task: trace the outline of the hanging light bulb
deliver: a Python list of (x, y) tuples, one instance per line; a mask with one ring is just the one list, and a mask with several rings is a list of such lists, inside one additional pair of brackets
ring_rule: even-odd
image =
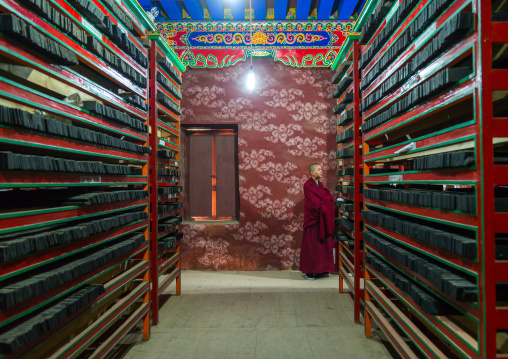
[(250, 43), (251, 41), (250, 48), (250, 56), (251, 60), (250, 69), (247, 76), (247, 89), (251, 91), (255, 89), (255, 77), (253, 69), (252, 60), (252, 44), (253, 46), (252, 37), (252, 0), (250, 0), (250, 17), (249, 15), (250, 21)]
[(253, 69), (253, 68), (252, 64), (248, 73), (247, 80), (247, 88), (250, 90), (254, 90), (255, 88), (255, 77)]

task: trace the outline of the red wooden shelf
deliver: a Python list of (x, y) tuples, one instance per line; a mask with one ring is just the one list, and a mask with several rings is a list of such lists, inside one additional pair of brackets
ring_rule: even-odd
[[(179, 162), (174, 160), (166, 159), (160, 159), (161, 161), (157, 164), (162, 168), (179, 168), (180, 166)], [(163, 176), (158, 176), (161, 177), (165, 177)], [(164, 146), (166, 149), (168, 148)]]
[(353, 240), (355, 237), (353, 233), (353, 231), (351, 231), (343, 227), (339, 227), (341, 228), (341, 232), (346, 234), (352, 238)]
[[(352, 293), (360, 293), (357, 295), (361, 298), (363, 297), (363, 293), (364, 293), (363, 289), (359, 289), (355, 288), (355, 280), (354, 282), (355, 277), (353, 273), (346, 271), (344, 266), (340, 267), (339, 268), (339, 275), (347, 284), (349, 288)], [(353, 274), (353, 276), (352, 277), (348, 274)]]
[(158, 276), (162, 275), (163, 273), (176, 264), (176, 262), (180, 260), (180, 253), (175, 253), (173, 256), (167, 259), (161, 260), (159, 261), (161, 262), (158, 267)]
[(437, 296), (449, 304), (462, 312), (462, 314), (466, 314), (471, 317), (479, 320), (480, 316), (480, 312), (476, 306), (472, 303), (462, 302), (458, 302), (454, 300), (444, 293), (438, 288), (428, 280), (423, 277), (397, 261), (393, 258), (379, 251), (375, 248), (366, 243), (366, 246), (370, 252), (375, 253), (379, 257), (384, 258), (385, 261), (398, 269), (398, 270), (403, 272), (417, 282), (419, 282), (422, 286), (431, 291)]
[(424, 219), (434, 220), (449, 225), (459, 225), (468, 226), (472, 228), (478, 226), (478, 217), (472, 214), (466, 213), (459, 213), (437, 209), (418, 207), (420, 206), (411, 206), (389, 201), (384, 201), (367, 198), (365, 198), (364, 203), (366, 206), (373, 205), (383, 209), (397, 211), (402, 214), (416, 215)]
[[(62, 0), (52, 0), (50, 1), (63, 11), (65, 15), (76, 23), (80, 25), (83, 30), (87, 32), (88, 35), (93, 35), (111, 50), (125, 62), (135, 69), (138, 72), (146, 75), (146, 70), (142, 67), (114, 43), (112, 42), (103, 34), (91, 24), (78, 12), (66, 2)], [(123, 25), (119, 25), (124, 29), (128, 38), (143, 54), (148, 55), (147, 51), (131, 33)], [(116, 25), (119, 23), (115, 17), (109, 14), (112, 23)], [(108, 13), (104, 12), (107, 17)]]
[[(380, 84), (385, 81), (387, 77), (391, 75), (399, 68), (425, 44), (428, 43), (443, 25), (447, 21), (456, 14), (456, 13), (468, 0), (456, 0), (453, 5), (440, 15), (437, 20), (434, 21), (435, 25), (430, 24), (428, 28), (435, 26), (435, 32), (423, 34), (428, 36), (426, 41), (415, 41), (400, 55), (382, 72), (381, 76), (378, 76), (376, 83), (372, 83), (363, 93), (364, 98), (370, 94)], [(373, 67), (385, 53), (392, 46), (402, 33), (406, 31), (415, 18), (409, 15), (408, 17), (399, 27), (399, 28), (391, 33), (389, 38), (377, 53), (366, 68), (362, 72), (362, 77), (366, 77)], [(415, 8), (412, 12), (412, 14), (416, 14), (431, 1), (429, 0), (422, 0)], [(363, 49), (367, 50), (369, 46), (368, 45)]]
[(157, 126), (162, 129), (163, 129), (168, 132), (169, 132), (174, 135), (179, 136), (179, 130), (178, 130), (167, 124), (162, 121), (158, 120), (157, 122)]
[[(355, 195), (353, 194), (348, 194), (340, 192), (338, 192), (338, 196), (341, 198), (352, 201), (355, 201)], [(363, 201), (363, 197), (361, 194), (357, 200), (359, 200), (361, 202)]]
[[(163, 74), (173, 85), (179, 88), (180, 88), (180, 85), (176, 83), (174, 79), (167, 73), (165, 69), (164, 69), (159, 65), (157, 63), (157, 70)], [(177, 70), (176, 67), (174, 69), (178, 72), (179, 72), (178, 69)], [(178, 105), (180, 102), (181, 101), (178, 101)]]
[(353, 258), (354, 258), (354, 254), (347, 245), (344, 244), (343, 241), (338, 241), (340, 247), (345, 251)]
[(140, 263), (130, 269), (124, 274), (113, 279), (113, 285), (109, 285), (109, 281), (105, 286), (106, 292), (94, 300), (91, 305), (82, 309), (67, 319), (57, 327), (51, 330), (46, 332), (14, 355), (6, 355), (2, 358), (9, 359), (18, 358), (25, 353), (30, 351), (34, 352), (38, 349), (38, 345), (48, 338), (50, 339), (54, 335), (58, 335), (65, 331), (68, 326), (72, 325), (72, 320), (79, 318), (84, 314), (88, 314), (92, 309), (94, 307), (100, 304), (113, 293), (130, 282), (143, 273), (149, 270), (148, 262), (144, 263)]
[[(74, 358), (95, 339), (102, 334), (115, 322), (134, 304), (144, 295), (148, 292), (150, 283), (146, 282), (139, 286), (127, 296), (122, 298), (110, 309), (105, 313), (103, 315), (104, 320), (99, 320), (87, 328), (76, 337), (69, 343), (61, 348), (54, 355), (59, 358)], [(142, 313), (147, 313), (147, 311), (143, 311)]]
[(175, 194), (166, 194), (164, 195), (159, 195), (158, 197), (158, 201), (161, 202), (167, 202), (165, 201), (174, 202), (179, 202), (177, 201), (181, 198), (179, 196), (175, 197), (172, 196)]
[(170, 286), (177, 277), (181, 276), (181, 272), (179, 268), (175, 268), (171, 273), (166, 275), (166, 278), (158, 277), (159, 278), (158, 283), (158, 295), (161, 295), (164, 291), (166, 289)]
[(424, 103), (417, 107), (371, 130), (365, 132), (364, 137), (368, 141), (386, 133), (388, 133), (414, 122), (424, 120), (440, 111), (448, 108), (453, 105), (471, 98), (473, 97), (476, 80), (469, 80), (449, 91), (440, 95), (436, 98)]
[[(111, 160), (124, 160), (130, 162), (139, 162), (146, 163), (148, 160), (147, 154), (143, 154), (100, 146), (81, 142), (52, 137), (49, 135), (32, 133), (28, 130), (24, 131), (14, 129), (0, 126), (0, 144), (4, 144), (10, 148), (21, 147), (30, 147), (35, 149), (39, 153), (45, 151), (61, 152), (67, 155), (75, 154), (89, 156), (96, 159)], [(57, 152), (54, 156), (58, 156)]]
[(341, 166), (347, 166), (354, 165), (354, 158), (348, 158), (344, 159), (338, 159), (337, 162), (337, 166), (343, 167)]
[(365, 305), (365, 312), (369, 314), (370, 317), (375, 320), (378, 325), (401, 358), (406, 359), (410, 359), (418, 357), (406, 343), (405, 344), (404, 338), (402, 338), (392, 326), (390, 322), (383, 316), (381, 312), (372, 302), (368, 301)]
[[(339, 178), (338, 176), (338, 181), (341, 182), (352, 182), (354, 180), (354, 176), (340, 176)], [(340, 165), (338, 166), (342, 166), (344, 165)]]
[(148, 135), (124, 126), (113, 121), (106, 120), (92, 115), (77, 107), (25, 87), (14, 83), (9, 80), (0, 77), (0, 97), (22, 105), (36, 108), (55, 115), (63, 117), (70, 120), (75, 121), (99, 131), (104, 131), (110, 134), (120, 134), (143, 143), (147, 143)]
[(0, 326), (3, 326), (48, 304), (58, 299), (76, 289), (90, 282), (123, 263), (142, 252), (148, 249), (149, 242), (147, 240), (143, 245), (120, 257), (106, 264), (83, 276), (74, 279), (66, 283), (65, 285), (57, 287), (38, 296), (10, 308), (0, 311)]
[(179, 240), (176, 240), (174, 246), (171, 248), (167, 248), (162, 251), (161, 250), (158, 254), (158, 267), (160, 267), (166, 258), (163, 256), (169, 253), (180, 253), (180, 249), (179, 247), (181, 243), (181, 239), (177, 239)]
[[(418, 157), (419, 153), (425, 150), (435, 149), (440, 145), (444, 146), (446, 145), (459, 143), (461, 141), (473, 141), (472, 137), (476, 134), (476, 124), (469, 124), (471, 125), (464, 126), (454, 129), (448, 129), (434, 133), (430, 135), (404, 142), (400, 144), (389, 146), (385, 149), (375, 150), (364, 155), (364, 162), (369, 165), (373, 165), (376, 161), (387, 162), (387, 163), (397, 161), (398, 157), (402, 157), (405, 162), (410, 156)], [(417, 150), (414, 150), (397, 154), (396, 152), (410, 143), (414, 143)]]
[(176, 121), (180, 122), (180, 115), (177, 114), (160, 103), (158, 101), (156, 104), (158, 110), (169, 116)]
[(166, 235), (170, 233), (172, 233), (177, 231), (181, 228), (177, 227), (180, 225), (176, 225), (169, 227), (166, 231), (160, 232), (158, 234), (158, 238), (161, 238)]
[[(353, 83), (351, 83), (342, 94), (338, 99), (337, 97), (337, 104), (341, 102), (347, 94), (353, 91)], [(347, 106), (346, 110), (351, 108), (353, 103), (352, 103)], [(351, 70), (348, 70), (348, 73), (344, 76), (350, 75)]]
[(5, 212), (0, 212), (0, 233), (8, 233), (18, 230), (35, 228), (52, 224), (64, 223), (73, 220), (87, 218), (140, 207), (148, 205), (148, 199), (141, 199), (132, 201), (124, 201), (105, 204), (86, 206), (67, 206), (41, 209), (37, 208)]
[(0, 270), (2, 273), (0, 280), (6, 279), (14, 275), (17, 275), (25, 272), (81, 252), (101, 245), (118, 238), (123, 235), (135, 232), (143, 229), (148, 226), (147, 220), (136, 222), (115, 230), (79, 241), (77, 241), (65, 246), (61, 246), (44, 252), (38, 252), (30, 257), (13, 262), (10, 262), (0, 266)]
[(169, 91), (164, 88), (161, 84), (157, 83), (157, 91), (159, 91), (163, 93), (169, 97), (176, 105), (180, 106), (180, 101), (172, 95)]
[[(0, 35), (0, 52), (5, 56), (35, 69), (60, 81), (92, 96), (97, 98), (104, 103), (126, 112), (133, 116), (146, 120), (146, 112), (135, 107), (126, 102), (119, 96), (66, 67), (55, 65), (19, 47), (12, 41)], [(141, 97), (146, 99), (146, 95)]]
[(341, 257), (343, 265), (344, 263), (346, 267), (347, 267), (349, 271), (353, 273), (355, 272), (353, 264), (350, 262), (349, 258), (347, 258), (345, 254), (342, 254), (345, 252), (339, 252), (339, 256)]
[(339, 214), (340, 213), (348, 218), (352, 219), (353, 221), (354, 219), (354, 212), (346, 212), (339, 210)]
[(61, 37), (61, 32), (48, 23), (44, 21), (33, 13), (22, 6), (13, 0), (5, 0), (0, 5), (0, 10), (5, 13), (14, 13), (19, 17), (43, 32), (57, 42), (70, 49), (75, 53), (79, 60), (84, 62), (89, 66), (93, 68), (102, 75), (129, 90), (145, 98), (146, 98), (146, 90), (132, 83), (131, 81), (109, 66), (102, 60), (94, 55), (77, 43), (66, 37)]
[[(379, 101), (367, 111), (363, 113), (364, 118), (367, 119), (380, 112), (387, 109), (390, 105), (406, 96), (414, 88), (429, 80), (434, 75), (445, 68), (450, 67), (458, 62), (465, 59), (467, 56), (471, 56), (476, 38), (473, 34), (453, 47), (448, 51), (435, 60), (428, 66), (418, 72), (417, 80), (400, 87), (395, 91)], [(387, 78), (382, 79), (378, 78), (373, 86), (380, 86)]]
[(70, 174), (58, 173), (36, 172), (16, 172), (14, 173), (0, 172), (0, 188), (34, 188), (38, 187), (73, 186), (99, 186), (120, 185), (143, 184), (147, 184), (148, 180), (147, 176), (122, 176), (106, 175), (84, 174)]
[(158, 183), (159, 183), (159, 187), (168, 186), (172, 185), (177, 184), (180, 182), (179, 177), (163, 176), (158, 175), (159, 180)]
[[(149, 308), (149, 303), (143, 303), (124, 323), (120, 328), (109, 337), (107, 341), (94, 351), (91, 355), (93, 357), (105, 357), (119, 344), (121, 340), (128, 332), (134, 328), (136, 324), (149, 314), (150, 306)], [(145, 291), (139, 297), (144, 294), (148, 292)]]
[[(126, 102), (119, 96), (91, 81), (87, 78), (73, 71), (68, 68), (52, 64), (41, 58), (17, 46), (11, 41), (0, 35), (0, 53), (5, 56), (23, 64), (33, 68), (81, 91), (95, 97), (103, 103), (121, 110), (128, 113), (133, 116), (146, 120), (146, 112), (140, 110)], [(146, 99), (146, 95), (141, 97)]]
[[(397, 288), (394, 284), (368, 264), (366, 264), (366, 268), (376, 277), (398, 298), (404, 302), (410, 309), (414, 313), (422, 320), (430, 324), (429, 326), (433, 331), (442, 336), (454, 347), (458, 347), (462, 355), (472, 357), (478, 352), (478, 341), (466, 333), (462, 330), (458, 330), (457, 325), (452, 322), (447, 316), (436, 316), (423, 312), (417, 304), (404, 292)], [(383, 297), (380, 290), (369, 280), (366, 285), (368, 292), (375, 296), (377, 300), (387, 303), (389, 299)], [(412, 341), (416, 343), (429, 355), (433, 356), (431, 351), (427, 350), (429, 342), (425, 336), (411, 336)], [(414, 325), (406, 316), (405, 322), (398, 321), (399, 324), (411, 326)], [(445, 356), (435, 356), (435, 354), (443, 355), (435, 346), (431, 345), (434, 349), (434, 357), (440, 358)], [(400, 320), (404, 318), (399, 316)], [(387, 308), (386, 303), (384, 307)]]
[(414, 250), (422, 254), (430, 257), (444, 264), (454, 268), (470, 275), (477, 275), (479, 268), (478, 262), (467, 258), (462, 257), (452, 252), (447, 251), (443, 249), (432, 246), (420, 241), (407, 237), (389, 229), (380, 226), (374, 223), (365, 220), (365, 225), (378, 232), (389, 237), (398, 243), (412, 250)]
[(451, 170), (441, 170), (434, 172), (426, 172), (410, 171), (404, 172), (388, 173), (385, 175), (380, 174), (372, 175), (364, 175), (364, 183), (401, 183), (405, 182), (422, 183), (434, 182), (455, 184), (465, 182), (472, 184), (480, 179), (480, 175), (475, 171), (468, 169), (458, 169), (454, 170), (450, 169)]
[[(179, 145), (169, 142), (163, 139), (158, 138), (157, 141), (158, 146), (172, 150), (177, 151), (179, 151)], [(167, 164), (165, 163), (167, 165), (177, 165), (175, 160), (169, 160), (170, 162), (174, 162), (174, 164)], [(160, 162), (163, 163), (166, 161), (163, 161), (167, 159), (162, 159), (160, 160), (164, 160)]]

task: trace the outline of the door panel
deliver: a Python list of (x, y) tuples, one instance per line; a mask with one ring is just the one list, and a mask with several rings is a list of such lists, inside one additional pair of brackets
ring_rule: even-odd
[(236, 148), (235, 150), (236, 139), (236, 135), (218, 135), (216, 138), (216, 164), (217, 180), (216, 184), (217, 196), (217, 201), (216, 205), (217, 211), (217, 217), (236, 217), (236, 173), (235, 164)]
[(188, 137), (190, 150), (189, 157), (189, 203), (190, 211), (189, 215), (192, 217), (212, 217), (212, 183), (211, 179), (212, 171), (212, 135), (192, 135)]

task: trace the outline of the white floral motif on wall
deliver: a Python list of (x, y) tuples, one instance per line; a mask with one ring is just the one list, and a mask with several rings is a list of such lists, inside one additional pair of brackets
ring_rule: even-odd
[(279, 220), (286, 220), (288, 217), (288, 213), (295, 204), (294, 202), (287, 198), (281, 200), (277, 199), (266, 198), (259, 201), (254, 206), (260, 209), (265, 209), (262, 211), (257, 212), (264, 218), (275, 218)]
[(239, 169), (245, 170), (252, 169), (250, 168), (256, 169), (259, 165), (262, 162), (268, 157), (275, 157), (273, 151), (268, 150), (264, 149), (258, 150), (260, 151), (254, 150), (249, 151), (251, 152), (245, 151), (239, 151)]
[(204, 87), (197, 85), (187, 89), (184, 94), (186, 96), (190, 96), (189, 102), (194, 106), (199, 106), (216, 107), (220, 106), (221, 102), (213, 101), (220, 95), (225, 95), (225, 90), (222, 88), (215, 85), (211, 87), (206, 86)]
[(206, 251), (204, 255), (198, 258), (198, 262), (206, 266), (213, 266), (217, 270), (223, 265), (233, 260), (232, 256), (228, 254), (229, 243), (221, 238), (215, 239), (207, 239), (205, 247)]
[(241, 197), (249, 202), (254, 205), (266, 195), (270, 195), (272, 194), (270, 188), (266, 186), (260, 185), (254, 187), (245, 188), (240, 186), (239, 190)]
[(252, 108), (253, 106), (250, 100), (240, 97), (235, 99), (231, 99), (225, 104), (219, 103), (222, 105), (220, 111), (212, 114), (219, 119), (235, 119), (239, 112), (245, 108)]

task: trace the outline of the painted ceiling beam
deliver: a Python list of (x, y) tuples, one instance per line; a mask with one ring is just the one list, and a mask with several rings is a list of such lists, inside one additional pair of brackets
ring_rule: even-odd
[(358, 2), (347, 0), (341, 0), (338, 6), (337, 11), (337, 20), (341, 21), (348, 20), (349, 20), (357, 3)]
[(274, 19), (277, 20), (286, 20), (287, 13), (289, 0), (276, 0), (274, 4)]
[(297, 0), (296, 9), (296, 20), (308, 20), (308, 17), (312, 1), (310, 0)]
[(206, 0), (208, 7), (209, 12), (212, 18), (212, 20), (216, 21), (220, 21), (224, 20), (224, 8), (222, 2), (223, 1), (211, 0)]
[(203, 8), (200, 1), (198, 0), (183, 0), (184, 3), (188, 13), (193, 21), (201, 21), (204, 19), (204, 15)]
[(159, 1), (161, 6), (164, 10), (171, 20), (183, 20), (183, 16), (182, 9), (178, 1), (170, 0), (161, 0)]
[(334, 0), (318, 0), (317, 9), (317, 19), (320, 20), (328, 20), (331, 14), (332, 9), (334, 2)]
[(231, 7), (231, 11), (233, 16), (233, 19), (237, 21), (245, 21), (245, 10), (243, 0), (233, 0), (229, 2)]
[(266, 4), (266, 0), (252, 0), (252, 6), (254, 10), (254, 16), (255, 20), (259, 21), (266, 20), (267, 12)]

